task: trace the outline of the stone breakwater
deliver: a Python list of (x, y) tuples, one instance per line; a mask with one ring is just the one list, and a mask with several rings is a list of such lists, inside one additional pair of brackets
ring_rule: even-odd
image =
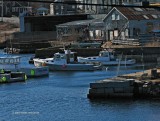
[(90, 87), (88, 95), (88, 98), (92, 99), (107, 98), (105, 99), (116, 98), (143, 98), (147, 99), (156, 98), (160, 99), (160, 69), (159, 68), (147, 70), (144, 72), (140, 72), (124, 75), (119, 76), (115, 78), (107, 79), (93, 83), (90, 83)]

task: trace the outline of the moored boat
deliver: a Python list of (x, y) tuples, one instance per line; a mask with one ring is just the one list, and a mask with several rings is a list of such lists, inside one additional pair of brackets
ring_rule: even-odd
[(0, 75), (1, 78), (1, 74), (3, 74), (8, 73), (6, 74), (12, 73), (12, 75), (16, 72), (16, 75), (20, 76), (17, 73), (19, 72), (26, 73), (24, 74), (28, 77), (39, 77), (49, 75), (49, 71), (48, 67), (40, 67), (42, 68), (38, 67), (32, 66), (27, 65), (23, 67), (21, 64), (21, 56), (9, 56), (8, 55), (0, 57), (0, 70), (2, 73), (1, 72)]
[(77, 59), (77, 54), (76, 52), (72, 52), (69, 50), (65, 50), (64, 53), (55, 53), (53, 58), (39, 59), (33, 59), (34, 61), (34, 65), (37, 66), (48, 66), (50, 71), (93, 71), (101, 68), (101, 65), (89, 64), (83, 63), (79, 63)]
[(116, 58), (113, 53), (113, 51), (103, 50), (104, 51), (100, 51), (98, 56), (86, 57), (78, 57), (78, 61), (82, 63), (93, 63), (98, 62), (105, 66), (108, 65), (118, 65), (120, 63), (122, 65), (131, 65), (136, 63), (136, 60), (134, 59), (129, 59), (125, 58), (123, 61), (121, 58)]

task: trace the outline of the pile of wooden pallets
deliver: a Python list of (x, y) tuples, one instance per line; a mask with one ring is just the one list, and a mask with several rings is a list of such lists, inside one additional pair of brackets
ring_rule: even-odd
[(130, 39), (122, 40), (118, 39), (120, 40), (112, 40), (113, 45), (114, 44), (123, 45), (129, 45), (136, 46), (140, 46), (140, 42), (136, 39)]

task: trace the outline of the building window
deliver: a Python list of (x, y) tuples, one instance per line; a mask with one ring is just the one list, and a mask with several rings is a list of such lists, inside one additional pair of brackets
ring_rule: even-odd
[(116, 0), (113, 0), (112, 3), (112, 4), (116, 4)]
[(15, 8), (12, 8), (12, 12), (15, 12)]
[(133, 8), (137, 11), (141, 12), (144, 11), (140, 8)]
[(116, 14), (112, 14), (112, 20), (120, 20), (120, 15)]
[(143, 15), (143, 16), (145, 19), (149, 19), (149, 18), (147, 15)]
[(128, 37), (129, 37), (129, 30), (127, 28), (125, 31), (125, 36)]
[(120, 16), (118, 14), (116, 17), (116, 20), (120, 20)]
[(15, 6), (15, 2), (12, 2), (12, 6)]
[(115, 20), (115, 14), (112, 14), (112, 20)]
[(118, 35), (118, 29), (115, 29), (114, 32), (114, 37), (116, 37), (117, 39)]
[(157, 19), (159, 17), (156, 15), (152, 15), (153, 18)]
[(72, 9), (75, 9), (75, 5), (72, 5)]

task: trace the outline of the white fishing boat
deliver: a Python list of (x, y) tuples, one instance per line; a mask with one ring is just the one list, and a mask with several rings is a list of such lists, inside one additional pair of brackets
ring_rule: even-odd
[(26, 66), (21, 64), (21, 58), (23, 57), (19, 56), (5, 55), (2, 55), (0, 58), (0, 72), (3, 72), (1, 73), (0, 74), (0, 78), (2, 73), (4, 75), (6, 73), (21, 72), (25, 73), (27, 77), (38, 77), (45, 76), (49, 74), (49, 70), (48, 67), (38, 67), (26, 65)]
[(98, 56), (86, 57), (78, 57), (78, 61), (82, 63), (93, 63), (98, 62), (105, 66), (108, 65), (118, 65), (120, 62), (120, 65), (131, 65), (136, 63), (136, 60), (134, 59), (129, 59), (125, 58), (123, 61), (121, 58), (116, 58), (113, 53), (113, 51), (103, 50), (104, 51), (100, 51)]
[(11, 69), (16, 69), (20, 67), (19, 64), (20, 66), (20, 61), (21, 57), (19, 56), (15, 56), (1, 55), (0, 58), (0, 68), (3, 69), (7, 69), (5, 70), (9, 69), (13, 70)]
[(55, 53), (53, 58), (39, 59), (33, 59), (35, 67), (36, 66), (48, 66), (50, 71), (91, 71), (95, 70), (100, 69), (101, 65), (90, 64), (86, 64), (80, 63), (77, 61), (77, 54), (76, 52), (72, 52), (69, 50), (65, 50), (64, 53)]

